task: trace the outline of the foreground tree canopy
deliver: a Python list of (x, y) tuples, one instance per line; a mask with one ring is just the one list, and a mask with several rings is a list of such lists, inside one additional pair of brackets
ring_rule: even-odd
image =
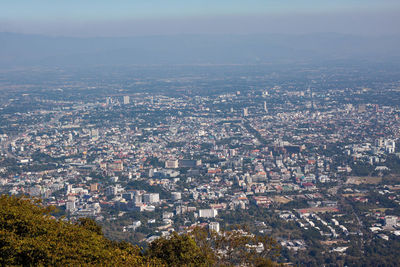
[[(138, 247), (126, 242), (116, 242), (109, 240), (103, 236), (101, 228), (91, 219), (83, 218), (74, 223), (54, 218), (51, 214), (55, 208), (42, 206), (40, 201), (21, 197), (2, 195), (0, 199), (0, 265), (54, 265), (58, 266), (71, 265), (135, 266), (228, 266), (245, 264), (249, 266), (269, 266), (274, 265), (270, 258), (276, 257), (277, 247), (273, 240), (263, 237), (254, 237), (250, 235), (244, 235), (237, 231), (226, 232), (222, 234), (210, 233), (202, 229), (196, 229), (189, 234), (179, 235), (175, 233), (168, 238), (161, 238), (152, 243), (147, 250), (143, 251)], [(262, 252), (257, 252), (251, 247), (260, 244), (265, 248)]]
[(39, 201), (4, 195), (0, 197), (0, 265), (25, 265), (29, 264), (40, 265), (112, 265), (116, 266), (121, 265), (157, 265), (162, 263), (152, 259), (141, 257), (139, 248), (127, 243), (119, 243), (113, 242), (107, 239), (102, 235), (100, 227), (90, 219), (81, 219), (75, 224), (65, 221), (55, 219), (51, 214), (55, 207), (43, 207)]

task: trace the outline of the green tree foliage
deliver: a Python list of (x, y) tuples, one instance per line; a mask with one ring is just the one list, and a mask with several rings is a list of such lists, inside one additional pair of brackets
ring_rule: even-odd
[(265, 235), (256, 235), (250, 234), (246, 228), (237, 226), (234, 230), (217, 232), (209, 232), (201, 228), (196, 228), (188, 234), (193, 237), (197, 244), (201, 249), (202, 253), (208, 258), (210, 262), (215, 262), (214, 265), (221, 266), (276, 266), (275, 260), (280, 256), (280, 248), (275, 240)]
[(154, 257), (166, 262), (168, 266), (211, 266), (213, 262), (212, 257), (208, 257), (208, 255), (202, 251), (195, 241), (191, 236), (186, 234), (182, 235), (178, 235), (177, 233), (173, 233), (172, 236), (165, 238), (160, 238), (151, 243), (148, 249), (147, 253), (149, 257)]
[(155, 259), (151, 259), (141, 256), (139, 248), (127, 243), (119, 243), (113, 242), (105, 238), (101, 232), (101, 228), (96, 223), (89, 219), (81, 219), (75, 224), (59, 219), (55, 219), (50, 213), (54, 211), (54, 207), (43, 207), (39, 201), (13, 196), (2, 195), (0, 198), (0, 265), (54, 265), (58, 266), (75, 265), (135, 266), (159, 266), (163, 264)]
[(147, 250), (143, 252), (140, 248), (127, 242), (114, 242), (104, 237), (101, 228), (92, 219), (82, 218), (73, 224), (63, 218), (57, 219), (51, 215), (55, 211), (55, 207), (44, 207), (39, 200), (21, 197), (2, 195), (0, 199), (0, 266), (20, 265), (27, 266), (33, 265), (41, 266), (141, 266), (275, 266), (274, 260), (279, 254), (279, 248), (275, 240), (265, 236), (256, 236), (243, 229), (236, 229), (231, 231), (211, 232), (201, 228), (196, 228), (186, 234), (180, 234), (174, 233), (167, 237), (160, 238), (150, 244)]
[(220, 233), (210, 232), (202, 228), (194, 228), (192, 231), (186, 234), (179, 235), (175, 233), (168, 237), (164, 237), (157, 240), (150, 244), (147, 252), (148, 256), (157, 258), (163, 261), (169, 266), (266, 266), (274, 266), (278, 265), (274, 261), (279, 255), (280, 249), (275, 240), (266, 236), (256, 236), (247, 232), (242, 229), (237, 229), (230, 231), (221, 231)]
[(79, 218), (77, 224), (86, 229), (99, 235), (102, 235), (102, 230), (100, 226), (91, 219), (89, 218)]

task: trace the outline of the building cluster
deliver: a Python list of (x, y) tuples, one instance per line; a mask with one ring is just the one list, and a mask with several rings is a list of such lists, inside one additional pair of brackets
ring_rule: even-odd
[[(355, 172), (366, 164), (373, 169), (369, 174), (379, 177), (389, 172), (399, 156), (396, 144), (400, 136), (399, 108), (366, 104), (346, 104), (339, 101), (347, 92), (331, 91), (316, 93), (285, 90), (275, 87), (269, 91), (229, 94), (212, 97), (169, 97), (161, 95), (139, 94), (109, 97), (103, 102), (71, 104), (57, 110), (42, 111), (38, 116), (49, 111), (50, 120), (41, 120), (16, 135), (1, 134), (1, 157), (10, 160), (0, 167), (0, 182), (3, 193), (26, 194), (43, 198), (46, 203), (59, 207), (71, 218), (92, 217), (101, 222), (116, 219), (111, 210), (121, 211), (132, 222), (120, 228), (121, 232), (139, 232), (143, 229), (151, 230), (153, 234), (145, 238), (150, 242), (158, 235), (166, 235), (172, 231), (181, 231), (197, 225), (206, 226), (217, 232), (228, 223), (224, 219), (229, 214), (256, 208), (273, 211), (274, 216), (285, 222), (293, 221), (301, 230), (315, 229), (322, 238), (340, 243), (335, 251), (345, 251), (346, 246), (339, 242), (351, 235), (361, 235), (360, 226), (364, 224), (383, 239), (399, 234), (398, 216), (372, 211), (365, 213), (366, 219), (344, 213), (339, 199), (362, 205), (377, 200), (370, 196), (372, 192), (398, 206), (400, 194), (399, 187), (383, 185), (381, 180), (369, 189), (364, 188), (376, 181), (364, 180)], [(281, 244), (293, 250), (304, 250), (305, 240), (281, 238)], [(246, 218), (236, 218), (238, 222)]]

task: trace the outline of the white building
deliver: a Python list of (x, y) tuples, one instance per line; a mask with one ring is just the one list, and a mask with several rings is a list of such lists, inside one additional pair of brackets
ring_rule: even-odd
[(129, 230), (135, 231), (136, 229), (142, 225), (141, 221), (133, 221), (132, 225), (125, 226), (123, 229), (124, 233), (125, 232)]
[(173, 218), (174, 214), (173, 212), (163, 212), (162, 218), (165, 219), (169, 219)]
[(209, 225), (209, 229), (210, 231), (214, 231), (218, 233), (220, 230), (220, 224), (217, 222), (210, 222)]
[(391, 140), (385, 140), (385, 148), (388, 153), (395, 153), (395, 145), (396, 145), (395, 141)]
[(385, 225), (388, 226), (392, 227), (397, 225), (397, 216), (385, 216)]
[(99, 130), (97, 129), (91, 129), (90, 131), (90, 135), (92, 140), (95, 141), (99, 139)]
[(246, 117), (248, 116), (248, 108), (244, 108), (243, 111), (243, 116)]
[(200, 209), (199, 212), (199, 217), (208, 218), (213, 218), (217, 216), (218, 215), (218, 211), (215, 209)]
[(142, 195), (136, 192), (134, 195), (134, 196), (133, 200), (135, 204), (139, 204), (142, 203)]
[(128, 104), (130, 103), (130, 97), (128, 96), (124, 96), (123, 99), (123, 104), (127, 105)]

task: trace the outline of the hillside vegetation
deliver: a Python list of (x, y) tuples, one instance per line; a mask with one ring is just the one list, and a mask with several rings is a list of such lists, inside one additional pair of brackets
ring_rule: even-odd
[[(195, 229), (192, 233), (179, 235), (175, 233), (167, 238), (161, 238), (150, 244), (149, 248), (144, 251), (139, 247), (126, 242), (115, 242), (104, 237), (101, 228), (92, 219), (82, 218), (74, 223), (62, 219), (57, 219), (51, 215), (55, 208), (43, 206), (40, 201), (24, 197), (1, 195), (0, 200), (0, 266), (16, 265), (55, 266), (97, 265), (106, 266), (209, 266), (213, 265), (222, 266), (242, 265), (259, 266), (271, 266), (275, 264), (269, 258), (277, 253), (275, 242), (269, 238), (247, 236), (238, 231), (224, 232), (223, 236), (215, 233), (210, 234), (205, 229)], [(248, 248), (248, 244), (259, 244), (264, 243), (265, 253), (257, 253)], [(222, 251), (225, 253), (219, 254), (215, 251)]]

